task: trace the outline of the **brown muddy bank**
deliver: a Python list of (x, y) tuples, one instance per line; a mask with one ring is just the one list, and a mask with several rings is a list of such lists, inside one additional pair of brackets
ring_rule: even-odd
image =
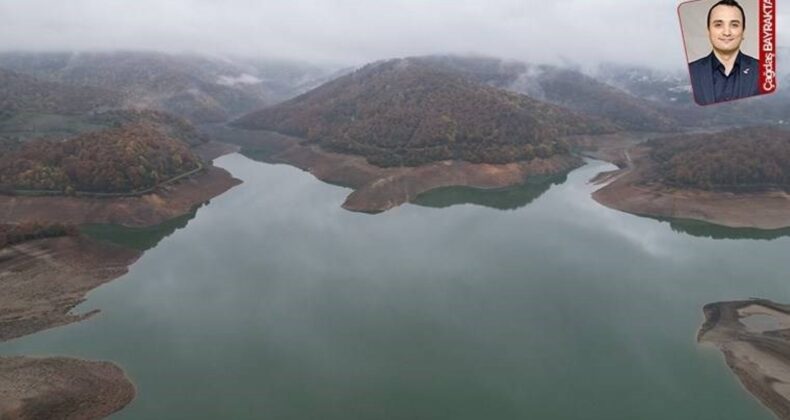
[(135, 227), (155, 225), (184, 214), (201, 204), (219, 195), (242, 182), (223, 169), (209, 165), (205, 171), (171, 185), (162, 187), (155, 192), (137, 197), (107, 198), (82, 198), (62, 196), (48, 197), (11, 196), (4, 195), (0, 196), (0, 223), (45, 222), (49, 223), (88, 224), (98, 223), (113, 224)]
[[(122, 276), (141, 255), (140, 251), (120, 247), (79, 236), (67, 236), (29, 241), (0, 249), (0, 288), (4, 291), (0, 296), (0, 342), (18, 338), (47, 329), (80, 321), (97, 313), (93, 311), (83, 314), (70, 314), (72, 309), (85, 300), (85, 295), (98, 286)], [(19, 419), (57, 418), (88, 419), (104, 417), (126, 406), (134, 397), (134, 387), (120, 368), (109, 362), (97, 362), (59, 357), (50, 358), (0, 357), (0, 419)]]
[(782, 229), (790, 226), (790, 195), (783, 191), (746, 192), (742, 193), (724, 192), (674, 188), (655, 181), (654, 172), (651, 167), (652, 163), (647, 156), (649, 149), (641, 145), (626, 150), (632, 163), (615, 172), (606, 175), (610, 182), (592, 194), (593, 199), (608, 207), (633, 214), (654, 217), (697, 220), (733, 228), (751, 228), (767, 230)]
[(790, 306), (762, 299), (718, 302), (705, 305), (704, 309), (705, 321), (699, 330), (697, 338), (700, 343), (709, 343), (718, 348), (723, 354), (727, 365), (737, 377), (746, 390), (781, 419), (790, 419)]
[(100, 362), (58, 357), (46, 358), (14, 357), (0, 357), (0, 417), (4, 420), (41, 419), (96, 419), (106, 417), (128, 405), (135, 397), (135, 388), (120, 368), (110, 362)]
[[(78, 235), (27, 241), (0, 250), (0, 342), (86, 319), (99, 311), (72, 315), (71, 310), (82, 302), (90, 291), (125, 274), (130, 266), (142, 255), (142, 251), (117, 246)], [(19, 357), (0, 357), (0, 419), (35, 419), (44, 418), (89, 419), (105, 417), (123, 408), (134, 399), (135, 388), (121, 368), (109, 362), (88, 361), (63, 357), (35, 358)], [(199, 205), (241, 183), (223, 169), (208, 165), (206, 171), (143, 196), (105, 199), (65, 197), (42, 197), (0, 196), (0, 223), (44, 222), (76, 224), (109, 223), (135, 227), (155, 225), (186, 214)], [(210, 142), (193, 149), (205, 162), (238, 150), (236, 146), (215, 142)]]
[(126, 273), (129, 266), (141, 256), (141, 251), (124, 248), (82, 237), (67, 236), (29, 241), (0, 249), (0, 287), (4, 291), (0, 296), (0, 342), (27, 335), (46, 329), (82, 320), (92, 314), (71, 315), (70, 310), (85, 300), (85, 295), (93, 289)]
[(242, 146), (242, 152), (254, 158), (271, 163), (282, 163), (294, 166), (309, 172), (322, 181), (355, 189), (341, 205), (347, 210), (370, 213), (379, 213), (412, 201), (420, 194), (437, 188), (456, 186), (486, 189), (491, 188), (504, 188), (523, 184), (531, 177), (544, 177), (565, 173), (583, 164), (582, 158), (566, 155), (506, 164), (481, 164), (462, 161), (444, 161), (413, 167), (379, 167), (368, 163), (364, 157), (326, 151), (301, 139), (267, 131), (252, 131), (227, 128), (211, 133), (227, 142), (231, 142)]

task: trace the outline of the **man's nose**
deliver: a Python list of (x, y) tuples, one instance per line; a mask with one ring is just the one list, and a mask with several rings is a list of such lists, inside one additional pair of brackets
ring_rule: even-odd
[(725, 25), (723, 34), (726, 35), (730, 35), (731, 33), (731, 28), (728, 26), (726, 26)]

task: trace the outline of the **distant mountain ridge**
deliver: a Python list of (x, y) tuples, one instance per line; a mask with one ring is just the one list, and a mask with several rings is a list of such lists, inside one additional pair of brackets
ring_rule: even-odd
[(560, 107), (474, 81), (462, 74), (437, 67), (419, 58), (405, 58), (372, 63), (352, 73), (334, 80), (287, 102), (246, 115), (233, 124), (244, 128), (269, 130), (304, 138), (329, 150), (365, 156), (370, 162), (380, 166), (416, 165), (436, 161), (452, 159), (473, 162), (502, 163), (568, 153), (570, 149), (559, 137), (571, 134), (612, 132), (616, 126), (596, 118), (583, 116)]
[(122, 102), (121, 96), (115, 92), (107, 89), (87, 87), (83, 88), (45, 81), (26, 75), (0, 68), (0, 117), (22, 112), (56, 113), (61, 114), (78, 114), (103, 109), (107, 109), (119, 106)]
[(637, 66), (617, 65), (609, 63), (600, 65), (595, 75), (596, 78), (621, 88), (633, 95), (654, 104), (658, 109), (670, 116), (682, 126), (689, 127), (711, 127), (761, 125), (782, 123), (787, 125), (790, 113), (790, 74), (786, 70), (785, 62), (790, 62), (790, 49), (780, 48), (778, 52), (779, 62), (777, 66), (779, 81), (777, 92), (745, 99), (703, 107), (694, 104), (688, 73), (684, 66), (676, 71), (661, 71)]
[(283, 100), (313, 86), (310, 81), (320, 80), (327, 75), (327, 71), (314, 67), (254, 61), (244, 62), (198, 56), (168, 54), (132, 51), (100, 53), (0, 53), (0, 67), (39, 78), (44, 81), (60, 83), (64, 85), (111, 90), (119, 93), (126, 108), (147, 108), (167, 111), (200, 123), (224, 122), (234, 116)]
[(635, 96), (615, 86), (605, 83), (574, 69), (545, 65), (537, 65), (488, 57), (437, 55), (412, 58), (439, 70), (456, 73), (477, 82), (518, 93), (524, 94), (536, 99), (562, 106), (581, 114), (603, 118), (625, 130), (644, 131), (674, 131), (679, 123), (654, 103)]

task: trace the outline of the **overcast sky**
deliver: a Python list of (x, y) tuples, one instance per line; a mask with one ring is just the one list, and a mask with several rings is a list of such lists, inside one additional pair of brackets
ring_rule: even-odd
[[(676, 0), (223, 0), (0, 0), (0, 50), (87, 50), (134, 49), (275, 57), (336, 64), (358, 64), (384, 58), (435, 53), (473, 53), (538, 62), (571, 62), (585, 65), (605, 61), (652, 65), (666, 70), (683, 66), (684, 58), (676, 10)], [(779, 37), (779, 45), (790, 46), (790, 30)], [(780, 15), (779, 28), (790, 19)]]

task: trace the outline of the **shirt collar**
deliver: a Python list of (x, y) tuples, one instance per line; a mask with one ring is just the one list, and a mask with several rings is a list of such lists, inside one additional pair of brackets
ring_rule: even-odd
[[(714, 71), (719, 70), (723, 74), (725, 74), (725, 70), (724, 66), (718, 59), (715, 54), (716, 53), (711, 53), (712, 57), (712, 67)], [(743, 53), (739, 50), (734, 62), (733, 68), (730, 75), (734, 74), (735, 71), (740, 69), (741, 59)]]

